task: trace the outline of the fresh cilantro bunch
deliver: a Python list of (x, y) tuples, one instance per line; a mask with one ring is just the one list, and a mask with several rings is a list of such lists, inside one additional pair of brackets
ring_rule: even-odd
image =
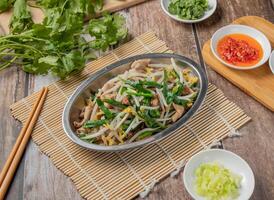
[(168, 7), (168, 9), (171, 14), (176, 15), (179, 17), (183, 19), (192, 20), (198, 19), (202, 17), (207, 9), (208, 9), (208, 0), (172, 0)]
[[(37, 3), (44, 9), (45, 17), (41, 24), (34, 24), (30, 14), (25, 0), (16, 0), (14, 4), (14, 11), (12, 19), (10, 23), (10, 27), (12, 34), (6, 36), (0, 37), (0, 69), (4, 69), (14, 63), (22, 65), (24, 71), (35, 74), (46, 74), (50, 73), (63, 79), (67, 77), (71, 72), (83, 69), (87, 60), (94, 58), (94, 50), (105, 50), (111, 45), (117, 44), (121, 40), (126, 37), (127, 33), (124, 17), (117, 14), (112, 15), (105, 13), (101, 19), (94, 19), (95, 13), (102, 9), (103, 4), (103, 0), (41, 0)], [(84, 19), (87, 15), (92, 18), (86, 27), (84, 25)], [(86, 41), (82, 35), (88, 34), (92, 37), (92, 41)]]

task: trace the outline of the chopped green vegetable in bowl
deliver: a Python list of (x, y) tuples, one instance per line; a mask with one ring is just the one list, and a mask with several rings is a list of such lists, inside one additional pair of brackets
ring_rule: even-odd
[(171, 1), (168, 7), (168, 10), (171, 14), (176, 15), (181, 19), (192, 20), (200, 19), (205, 13), (208, 9), (208, 0), (171, 0)]
[(196, 180), (195, 181), (195, 187), (197, 194), (204, 197), (209, 200), (215, 200), (236, 199), (239, 195), (239, 190), (241, 186), (241, 182), (242, 178), (240, 175), (235, 174), (228, 169), (225, 168), (221, 165), (217, 163), (204, 163), (206, 164), (201, 164), (195, 171)]

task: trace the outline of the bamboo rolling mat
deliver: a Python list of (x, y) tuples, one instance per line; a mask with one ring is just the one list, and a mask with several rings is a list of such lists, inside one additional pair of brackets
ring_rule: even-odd
[[(241, 109), (227, 99), (219, 89), (210, 83), (206, 100), (198, 112), (189, 122), (167, 138), (159, 142), (137, 149), (116, 153), (106, 153), (90, 151), (80, 147), (72, 142), (64, 133), (61, 120), (63, 108), (68, 98), (80, 83), (97, 70), (120, 59), (130, 56), (150, 52), (170, 52), (164, 42), (159, 40), (151, 31), (140, 36), (102, 57), (88, 64), (84, 71), (71, 77), (66, 81), (59, 81), (54, 83), (49, 86), (49, 93), (38, 122), (33, 132), (32, 137), (35, 143), (39, 146), (40, 150), (50, 158), (56, 167), (69, 177), (75, 184), (82, 197), (89, 199), (129, 199), (133, 198), (139, 194), (143, 197), (146, 196), (153, 187), (155, 183), (169, 174), (176, 175), (184, 165), (186, 160), (196, 153), (215, 144), (222, 139), (231, 135), (237, 134), (237, 129), (249, 121), (250, 119)], [(34, 93), (11, 106), (12, 115), (23, 123), (26, 121), (29, 110), (37, 97), (38, 93)]]

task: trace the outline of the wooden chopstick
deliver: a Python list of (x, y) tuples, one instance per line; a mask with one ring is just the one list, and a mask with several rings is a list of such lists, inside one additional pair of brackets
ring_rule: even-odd
[(33, 129), (39, 116), (47, 94), (48, 92), (48, 88), (43, 88), (33, 108), (27, 121), (19, 135), (13, 148), (5, 164), (0, 176), (0, 200), (4, 199), (5, 195), (14, 175), (15, 172), (20, 161), (30, 137)]
[[(19, 134), (19, 135), (13, 148), (6, 162), (2, 171), (1, 170), (0, 179), (0, 188), (3, 182), (7, 172), (15, 155), (22, 140), (34, 114), (36, 109), (37, 109), (39, 102), (40, 101), (36, 101), (35, 105), (33, 107), (30, 115), (26, 123)], [(45, 88), (44, 87), (38, 97), (38, 100), (41, 99), (42, 96), (45, 90)]]

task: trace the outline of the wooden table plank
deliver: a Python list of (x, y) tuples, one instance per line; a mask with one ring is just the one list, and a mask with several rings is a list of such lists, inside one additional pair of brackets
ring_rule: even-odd
[[(3, 160), (6, 160), (11, 150), (19, 132), (21, 128), (21, 124), (13, 119), (10, 114), (8, 105), (17, 101), (22, 98), (26, 96), (27, 92), (28, 76), (17, 67), (14, 66), (4, 71), (0, 71), (0, 112), (1, 116), (0, 125), (0, 161), (1, 159), (0, 165), (0, 169), (2, 169), (4, 164)], [(24, 182), (23, 176), (24, 170), (24, 156), (21, 162), (15, 175), (12, 186), (10, 187), (7, 195), (7, 199), (18, 200), (22, 198), (23, 194), (23, 188), (22, 186)], [(5, 35), (4, 31), (0, 26), (0, 35)]]
[[(76, 189), (72, 182), (57, 169), (48, 158), (48, 157), (41, 153), (36, 145), (31, 141), (27, 150), (25, 158), (24, 179), (24, 185), (22, 186), (23, 194), (23, 199), (40, 199), (42, 193), (43, 199), (54, 199), (58, 200), (69, 199), (73, 199), (75, 200), (82, 199)], [(44, 85), (48, 85), (52, 82), (58, 80), (50, 76), (31, 76), (30, 79), (29, 89), (29, 93), (40, 90)]]
[[(4, 162), (7, 158), (14, 144), (19, 132), (21, 127), (20, 123), (14, 120), (10, 114), (9, 107), (8, 105), (17, 101), (27, 95), (25, 87), (28, 81), (26, 74), (22, 72), (19, 68), (15, 67), (10, 68), (0, 72), (0, 113), (1, 117), (0, 124), (0, 168), (1, 170), (3, 168)], [(23, 181), (24, 165), (24, 157), (17, 171), (16, 175), (8, 194), (8, 199), (17, 200), (21, 199), (23, 194), (23, 187), (22, 187), (24, 180)]]
[[(225, 148), (234, 152), (244, 158), (251, 166), (255, 174), (256, 184), (254, 193), (251, 199), (259, 199), (257, 200), (266, 199), (274, 199), (274, 182), (273, 178), (274, 174), (274, 155), (273, 157), (274, 147), (273, 145), (274, 141), (274, 116), (272, 112), (245, 94), (208, 67), (207, 69), (209, 80), (222, 90), (228, 98), (235, 102), (238, 105), (252, 118), (252, 121), (240, 131), (244, 136), (240, 138), (226, 139), (223, 143)], [(196, 26), (200, 44), (202, 44), (209, 39), (214, 32), (219, 28), (230, 23), (237, 18), (247, 15), (255, 15), (263, 17), (274, 23), (274, 15), (273, 8), (270, 0), (261, 0), (245, 1), (231, 0), (229, 1), (218, 1), (219, 4), (215, 15), (207, 21)]]

